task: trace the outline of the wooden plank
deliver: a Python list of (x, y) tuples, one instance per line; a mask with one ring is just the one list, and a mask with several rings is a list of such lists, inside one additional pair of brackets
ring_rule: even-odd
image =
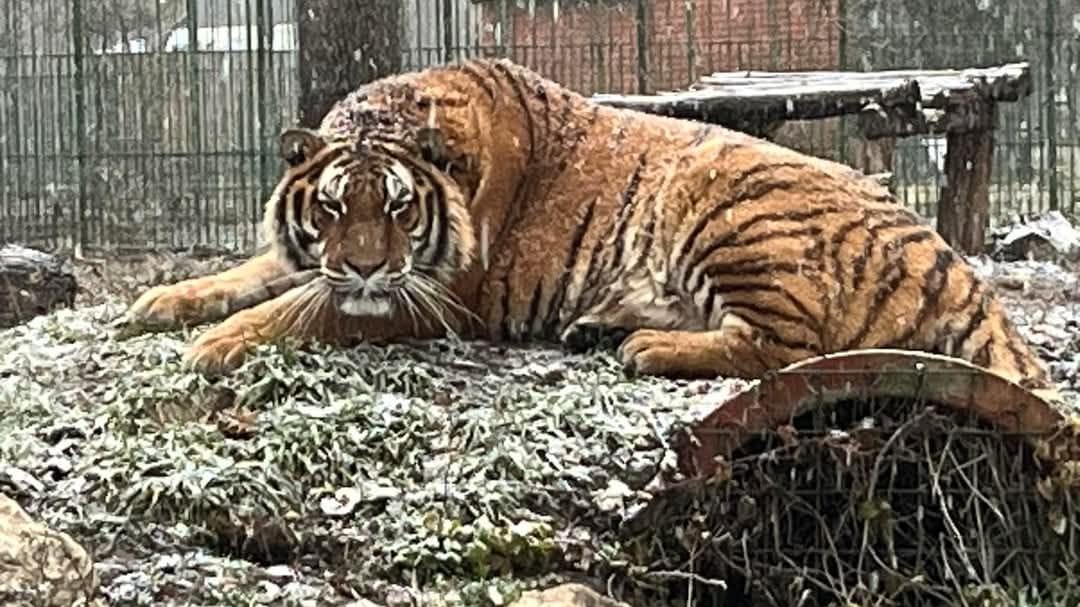
[(776, 123), (788, 120), (818, 119), (858, 113), (867, 103), (873, 102), (885, 107), (900, 105), (914, 106), (920, 98), (919, 85), (913, 81), (904, 81), (891, 88), (839, 84), (832, 88), (824, 86), (805, 90), (794, 96), (788, 86), (766, 86), (749, 89), (737, 87), (688, 91), (658, 95), (621, 95), (613, 94), (595, 95), (591, 98), (600, 104), (678, 118), (708, 122), (760, 136), (766, 135)]
[(906, 80), (916, 80), (923, 95), (921, 100), (924, 107), (945, 108), (953, 95), (971, 93), (996, 101), (1016, 101), (1030, 94), (1032, 85), (1029, 63), (1023, 62), (993, 67), (952, 70), (899, 70), (864, 72), (823, 71), (817, 72), (761, 72), (755, 71), (719, 72), (703, 77), (689, 88), (693, 90), (733, 89), (738, 88), (749, 89), (787, 87), (792, 95), (832, 88), (842, 90), (849, 88), (892, 88)]

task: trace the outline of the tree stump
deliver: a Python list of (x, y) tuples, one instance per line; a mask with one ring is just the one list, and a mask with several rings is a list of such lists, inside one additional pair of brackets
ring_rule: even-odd
[(78, 285), (74, 275), (63, 259), (40, 251), (15, 245), (0, 246), (0, 329), (12, 327), (63, 306), (73, 307)]

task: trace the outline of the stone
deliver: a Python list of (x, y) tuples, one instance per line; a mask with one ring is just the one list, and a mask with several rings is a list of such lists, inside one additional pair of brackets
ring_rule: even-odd
[(9, 244), (0, 247), (0, 329), (12, 327), (62, 307), (70, 308), (74, 305), (78, 287), (73, 270), (65, 259), (34, 249)]
[(1059, 259), (1074, 260), (1080, 258), (1080, 232), (1060, 211), (1053, 211), (996, 229), (994, 235), (997, 241), (994, 256), (1008, 261), (1029, 259), (1054, 261)]
[(567, 583), (548, 588), (541, 591), (534, 590), (523, 593), (521, 597), (510, 605), (510, 607), (630, 607), (626, 604), (604, 596), (582, 584), (574, 583)]
[(91, 604), (98, 587), (98, 580), (91, 559), (86, 550), (65, 533), (55, 531), (35, 521), (12, 499), (0, 494), (0, 604), (15, 607), (70, 607)]

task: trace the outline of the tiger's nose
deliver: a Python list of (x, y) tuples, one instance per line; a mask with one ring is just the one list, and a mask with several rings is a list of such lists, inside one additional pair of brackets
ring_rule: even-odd
[(343, 263), (348, 270), (362, 278), (368, 278), (371, 276), (381, 268), (386, 265), (385, 261), (372, 264), (359, 264), (346, 260)]

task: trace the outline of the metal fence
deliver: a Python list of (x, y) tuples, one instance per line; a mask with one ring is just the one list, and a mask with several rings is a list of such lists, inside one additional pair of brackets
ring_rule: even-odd
[[(273, 153), (276, 133), (297, 116), (297, 7), (294, 0), (7, 0), (0, 14), (0, 239), (44, 247), (119, 250), (200, 246), (244, 252), (256, 244), (259, 215), (280, 168)], [(508, 56), (582, 92), (645, 92), (683, 88), (703, 73), (735, 69), (885, 69), (905, 67), (962, 67), (1025, 60), (1032, 63), (1035, 91), (1027, 100), (1000, 109), (992, 193), (995, 218), (1053, 208), (1075, 213), (1080, 204), (1080, 6), (1069, 0), (402, 0), (402, 68), (412, 69), (473, 56)], [(908, 204), (931, 216), (943, 178), (944, 141), (934, 136), (900, 139), (894, 166), (898, 190)], [(780, 142), (816, 154), (847, 160), (856, 152), (850, 123), (839, 120), (787, 125)]]

